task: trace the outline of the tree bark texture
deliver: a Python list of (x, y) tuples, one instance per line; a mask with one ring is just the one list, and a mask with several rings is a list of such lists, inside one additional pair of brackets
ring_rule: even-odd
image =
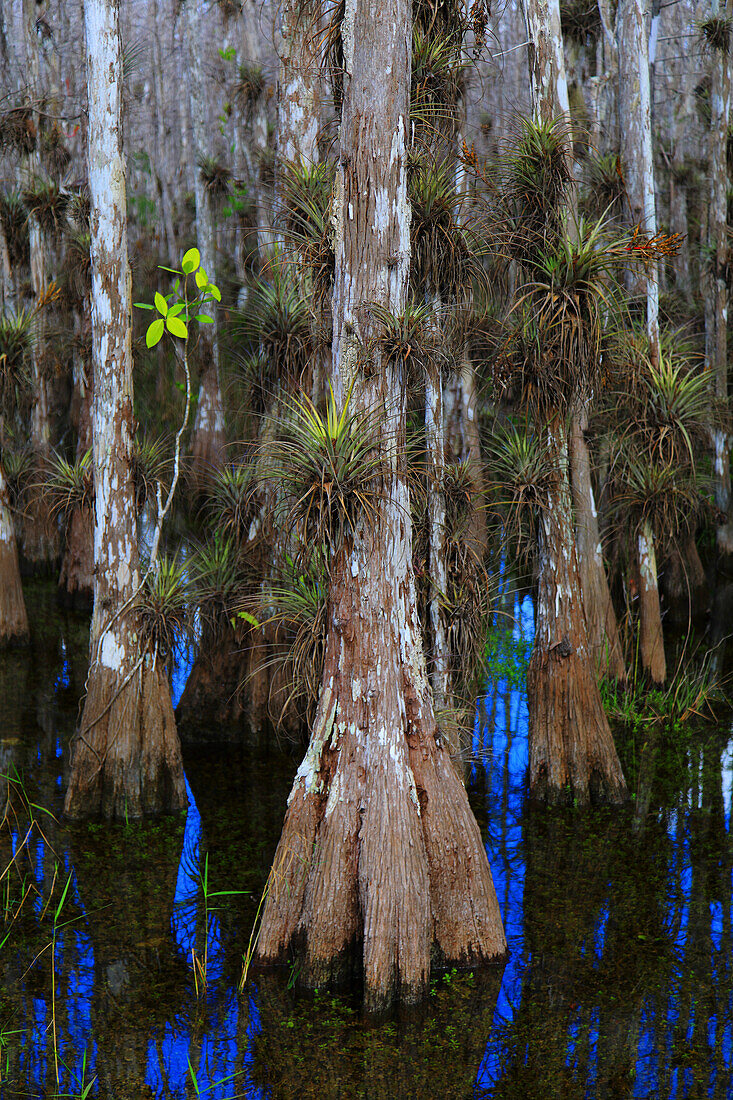
[[(184, 7), (189, 67), (188, 92), (192, 126), (192, 146), (197, 242), (202, 266), (213, 283), (217, 279), (216, 233), (212, 200), (203, 179), (198, 162), (210, 154), (209, 129), (206, 111), (206, 80), (203, 69), (201, 53), (205, 39), (198, 4), (188, 3)], [(198, 398), (191, 447), (191, 458), (194, 482), (201, 485), (223, 462), (226, 439), (224, 415), (220, 383), (217, 312), (212, 302), (214, 324), (202, 326), (198, 336), (198, 347), (201, 370)]]
[(661, 684), (666, 680), (666, 662), (663, 636), (654, 535), (648, 522), (644, 522), (637, 536), (637, 546), (639, 577), (640, 651), (642, 666), (654, 683)]
[(569, 120), (569, 100), (563, 46), (559, 0), (522, 0), (528, 39), (528, 55), (533, 113), (541, 122), (550, 122), (562, 116)]
[(369, 305), (375, 302), (397, 313), (405, 301), (409, 263), (409, 209), (405, 174), (411, 39), (409, 0), (346, 0), (344, 23), (344, 93), (336, 201), (336, 274), (333, 298), (333, 385), (339, 402), (349, 393), (354, 412), (369, 411), (376, 417), (384, 459), (380, 501), (374, 515), (359, 517), (332, 561), (324, 678), (308, 751), (295, 779), (271, 875), (257, 952), (263, 962), (278, 960), (293, 946), (302, 951), (301, 979), (311, 987), (346, 977), (359, 953), (367, 1009), (379, 1012), (397, 998), (412, 1002), (426, 993), (432, 950), (438, 960), (475, 965), (506, 953), (506, 943), (485, 850), (465, 792), (436, 726), (416, 610), (409, 501), (404, 465), (406, 387), (402, 364), (381, 362), (378, 351), (364, 360), (365, 342), (371, 334)]
[(584, 435), (584, 425), (588, 419), (582, 409), (573, 416), (570, 458), (573, 502), (575, 514), (575, 534), (589, 646), (598, 669), (607, 670), (609, 674), (619, 681), (626, 681), (625, 661), (619, 637), (616, 616), (610, 594), (603, 557), (597, 511), (595, 505), (591, 476), (590, 454)]
[[(93, 607), (94, 569), (94, 520), (93, 509), (81, 503), (74, 510), (68, 522), (65, 539), (65, 547), (59, 579), (59, 595), (62, 602), (81, 611), (91, 611)], [(80, 353), (75, 355), (74, 370), (74, 382), (78, 413), (76, 459), (79, 463), (93, 446), (92, 429), (92, 368), (85, 355)], [(86, 294), (83, 308), (78, 319), (78, 332), (84, 349), (91, 343), (91, 304)]]
[(307, 167), (319, 161), (318, 142), (320, 107), (320, 92), (322, 77), (319, 58), (319, 28), (310, 8), (299, 0), (284, 0), (281, 13), (281, 35), (277, 46), (280, 64), (277, 91), (277, 155), (279, 163), (301, 163)]
[[(619, 68), (619, 119), (622, 142), (622, 160), (631, 223), (639, 226), (650, 238), (656, 234), (657, 228), (651, 118), (651, 98), (649, 56), (649, 29), (642, 0), (620, 0), (617, 12), (617, 33)], [(659, 287), (657, 262), (650, 262), (641, 278), (630, 277), (629, 289), (636, 293), (646, 293), (647, 309), (647, 327), (652, 363), (659, 364)]]
[(0, 649), (11, 645), (25, 643), (29, 638), (29, 627), (21, 582), (17, 548), (4, 471), (0, 462)]
[[(728, 413), (728, 357), (727, 340), (728, 288), (727, 284), (729, 253), (727, 216), (728, 200), (728, 180), (727, 149), (731, 88), (730, 64), (731, 58), (728, 50), (717, 49), (713, 52), (709, 160), (710, 191), (708, 213), (708, 239), (709, 269), (705, 298), (705, 345), (706, 365), (714, 378), (715, 396)], [(732, 503), (728, 427), (727, 423), (713, 430), (713, 481), (716, 507), (726, 516), (717, 531), (718, 549), (727, 554), (733, 554), (733, 507)], [(730, 0), (714, 5), (715, 12), (730, 23), (732, 8)]]
[(552, 803), (597, 801), (620, 802), (626, 797), (626, 786), (597, 685), (592, 651), (589, 644), (573, 527), (566, 427), (558, 414), (545, 425), (556, 484), (539, 518), (539, 568), (535, 639), (527, 677), (529, 720), (529, 784), (531, 798)]
[[(28, 219), (31, 294), (36, 309), (34, 338), (31, 350), (33, 389), (33, 402), (30, 425), (30, 439), (38, 474), (27, 491), (21, 516), (21, 555), (23, 568), (30, 573), (46, 572), (56, 567), (61, 551), (60, 532), (50, 513), (48, 500), (42, 489), (42, 474), (51, 452), (51, 428), (46, 315), (48, 306), (44, 304), (51, 280), (50, 248), (46, 233), (34, 213), (30, 211)], [(33, 120), (37, 134), (39, 130), (38, 100), (41, 96), (40, 71), (36, 22), (41, 14), (34, 0), (23, 0), (22, 18), (27, 62), (27, 72), (32, 98)], [(35, 148), (25, 160), (28, 185), (40, 176), (41, 163), (39, 150)]]
[(445, 708), (451, 697), (450, 659), (446, 618), (446, 597), (448, 584), (446, 540), (446, 509), (444, 489), (445, 451), (445, 436), (443, 402), (443, 381), (439, 367), (433, 364), (427, 368), (425, 387), (425, 433), (427, 480), (429, 608), (430, 639), (429, 654), (430, 679), (435, 707)]
[(91, 214), (93, 391), (93, 443), (95, 506), (94, 556), (95, 592), (88, 688), (81, 724), (74, 743), (65, 810), (70, 817), (97, 815), (119, 819), (182, 809), (186, 804), (185, 784), (168, 683), (157, 653), (146, 650), (140, 642), (135, 608), (140, 585), (132, 459), (133, 425), (131, 327), (131, 283), (127, 252), (125, 170), (122, 146), (121, 103), (122, 87), (119, 0), (85, 0), (89, 118), (88, 161)]

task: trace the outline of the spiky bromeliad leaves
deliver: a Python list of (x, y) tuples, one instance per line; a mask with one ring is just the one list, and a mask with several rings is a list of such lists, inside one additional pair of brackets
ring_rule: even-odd
[(52, 456), (48, 464), (44, 485), (45, 490), (50, 497), (52, 514), (61, 515), (66, 523), (78, 507), (92, 509), (94, 505), (94, 492), (92, 462), (92, 453), (89, 449), (77, 461), (70, 463), (61, 455), (57, 453)]
[(292, 685), (288, 696), (280, 709), (280, 721), (293, 707), (298, 707), (309, 724), (313, 720), (322, 678), (325, 647), (328, 586), (327, 558), (322, 549), (308, 554), (287, 555), (277, 578), (265, 586), (258, 605), (258, 613), (265, 623), (273, 623), (277, 628), (278, 641), (283, 642), (283, 649), (275, 651), (272, 661), (280, 665), (286, 674), (285, 681)]
[(220, 535), (217, 531), (213, 541), (195, 550), (188, 563), (192, 604), (199, 614), (205, 643), (209, 644), (218, 639), (231, 628), (234, 617), (241, 602), (244, 577), (243, 564), (238, 546), (232, 538)]
[(327, 400), (325, 412), (321, 413), (307, 395), (286, 399), (285, 429), (279, 439), (262, 444), (259, 466), (263, 482), (271, 481), (282, 495), (284, 514), (282, 521), (284, 530), (297, 527), (305, 544), (327, 545), (332, 553), (337, 549), (344, 534), (354, 529), (361, 516), (373, 517), (378, 509), (381, 492), (381, 473), (380, 441), (373, 417), (368, 414), (352, 413), (348, 396), (339, 412), (332, 390)]
[(395, 314), (385, 307), (374, 304), (369, 307), (370, 314), (381, 330), (375, 339), (385, 360), (391, 363), (398, 363), (418, 381), (422, 382), (424, 372), (431, 363), (447, 364), (452, 361), (446, 353), (445, 343), (441, 337), (441, 319), (434, 304), (409, 298), (400, 314)]
[(28, 186), (23, 190), (22, 195), (23, 202), (29, 214), (36, 218), (41, 228), (48, 234), (59, 236), (63, 231), (66, 225), (66, 216), (69, 203), (69, 195), (56, 180), (45, 179), (37, 175)]
[(551, 448), (526, 424), (516, 425), (509, 421), (496, 427), (489, 440), (486, 457), (488, 480), (487, 488), (493, 500), (492, 509), (508, 543), (515, 546), (519, 555), (526, 555), (536, 542), (536, 520), (541, 510), (547, 507), (548, 497), (552, 489), (556, 488), (557, 476), (553, 468)]
[(29, 264), (29, 236), (26, 209), (19, 191), (1, 191), (0, 196), (0, 219), (8, 248), (10, 261), (12, 269)]
[(254, 463), (245, 462), (226, 466), (215, 473), (207, 489), (205, 501), (205, 510), (211, 525), (227, 539), (231, 539), (235, 545), (240, 545), (247, 537), (257, 512), (257, 506), (255, 492), (255, 470)]
[(32, 381), (30, 357), (34, 339), (34, 313), (25, 311), (18, 313), (7, 313), (0, 318), (0, 415), (10, 419), (16, 415), (17, 411), (25, 408), (30, 399), (32, 391)]
[(470, 292), (475, 282), (485, 276), (480, 258), (485, 250), (481, 223), (474, 216), (468, 217), (463, 210), (464, 198), (456, 188), (455, 161), (451, 156), (439, 161), (428, 155), (416, 158), (408, 174), (408, 193), (411, 205), (411, 280), (415, 294), (427, 292), (444, 300), (459, 298)]
[(326, 161), (311, 165), (298, 162), (281, 164), (280, 172), (281, 209), (279, 216), (286, 239), (290, 247), (297, 251), (297, 263), (299, 268), (309, 279), (317, 293), (323, 298), (328, 292), (333, 279), (334, 265), (333, 236), (331, 215), (335, 170), (333, 163)]
[(188, 587), (185, 564), (175, 556), (171, 558), (164, 555), (158, 559), (154, 569), (147, 574), (135, 608), (140, 638), (143, 645), (151, 651), (155, 650), (163, 661), (168, 660), (176, 647), (186, 635), (188, 624)]
[(298, 383), (309, 369), (315, 349), (310, 308), (301, 291), (295, 272), (286, 264), (278, 262), (277, 257), (271, 264), (267, 277), (259, 277), (251, 290), (246, 309), (238, 314), (233, 323), (233, 333), (250, 344), (251, 352), (261, 358), (260, 366), (266, 366), (268, 373), (267, 385), (271, 392), (275, 391), (277, 381), (287, 379)]

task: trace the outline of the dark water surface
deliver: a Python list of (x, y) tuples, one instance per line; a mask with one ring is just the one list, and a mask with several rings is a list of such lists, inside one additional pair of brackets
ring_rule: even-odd
[[(528, 814), (522, 804), (527, 722), (522, 667), (533, 625), (530, 600), (513, 601), (515, 643), (498, 653), (488, 695), (478, 706), (471, 798), (484, 833), (511, 950), (508, 964), (485, 975), (446, 974), (435, 981), (424, 1013), (364, 1027), (356, 1002), (327, 995), (295, 996), (293, 974), (238, 990), (242, 961), (277, 840), (296, 760), (274, 748), (268, 755), (214, 749), (185, 755), (191, 802), (186, 818), (149, 825), (69, 827), (26, 805), (18, 784), (10, 785), (9, 818), (0, 834), (0, 871), (16, 856), (0, 885), (0, 1098), (86, 1095), (121, 1100), (156, 1097), (371, 1098), (722, 1097), (733, 1096), (731, 1073), (733, 1008), (731, 789), (733, 784), (733, 742), (730, 729), (681, 730), (663, 744), (651, 787), (650, 810), (642, 830), (632, 829), (632, 812)], [(68, 747), (86, 674), (87, 622), (58, 613), (53, 590), (40, 586), (27, 589), (35, 639), (30, 653), (0, 657), (0, 771), (22, 777), (27, 800), (60, 816), (68, 764)], [(634, 786), (643, 745), (624, 744), (624, 764)], [(197, 996), (195, 973), (205, 962), (208, 987)], [(179, 696), (186, 667), (184, 660), (173, 684)], [(8, 784), (0, 779), (3, 806)]]

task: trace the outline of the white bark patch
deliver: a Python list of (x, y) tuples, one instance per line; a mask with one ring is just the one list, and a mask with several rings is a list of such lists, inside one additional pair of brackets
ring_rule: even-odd
[(104, 634), (100, 654), (100, 661), (103, 666), (113, 671), (118, 672), (122, 669), (125, 658), (125, 650), (123, 645), (121, 644), (112, 630), (109, 630)]
[(316, 789), (319, 781), (321, 760), (323, 749), (332, 732), (336, 710), (336, 701), (330, 684), (323, 691), (320, 702), (318, 718), (305, 756), (297, 772), (288, 800), (288, 806), (300, 785), (308, 793)]

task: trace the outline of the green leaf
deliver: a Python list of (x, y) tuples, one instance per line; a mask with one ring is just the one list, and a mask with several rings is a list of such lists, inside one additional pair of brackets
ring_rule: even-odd
[(259, 628), (261, 625), (259, 621), (251, 614), (245, 611), (240, 611), (236, 613), (238, 617), (251, 625), (256, 628)]
[(146, 303), (134, 303), (135, 307), (146, 310), (154, 310), (154, 306)]
[(221, 302), (221, 293), (218, 288), (215, 284), (208, 284), (207, 288), (212, 297), (218, 302)]
[(195, 320), (204, 323), (214, 323), (212, 318), (205, 314), (196, 314), (194, 317)]
[(70, 873), (63, 891), (54, 916), (54, 924), (56, 924), (64, 904), (71, 881), (72, 875)]
[(179, 288), (180, 284), (180, 279), (176, 279), (176, 280), (173, 287), (173, 292), (177, 292)]
[(196, 284), (199, 289), (205, 288), (208, 284), (208, 277), (204, 269), (200, 268), (196, 273), (195, 278)]
[(198, 249), (194, 247), (188, 250), (184, 255), (182, 261), (182, 269), (185, 274), (192, 274), (200, 265), (201, 259), (200, 254)]
[(164, 317), (168, 314), (168, 305), (166, 300), (160, 292), (155, 292), (155, 305), (159, 313)]
[(149, 349), (158, 344), (164, 332), (165, 322), (163, 318), (157, 318), (148, 328), (146, 334), (146, 344)]
[(162, 265), (158, 265), (158, 269), (161, 270), (166, 271), (173, 274), (180, 275), (183, 273), (177, 269), (173, 269)]
[(183, 311), (184, 307), (184, 302), (179, 302), (169, 309), (168, 316), (171, 317), (175, 317), (179, 315)]
[(166, 319), (166, 325), (169, 332), (173, 335), (184, 339), (188, 337), (188, 332), (186, 326), (180, 318), (168, 316)]

